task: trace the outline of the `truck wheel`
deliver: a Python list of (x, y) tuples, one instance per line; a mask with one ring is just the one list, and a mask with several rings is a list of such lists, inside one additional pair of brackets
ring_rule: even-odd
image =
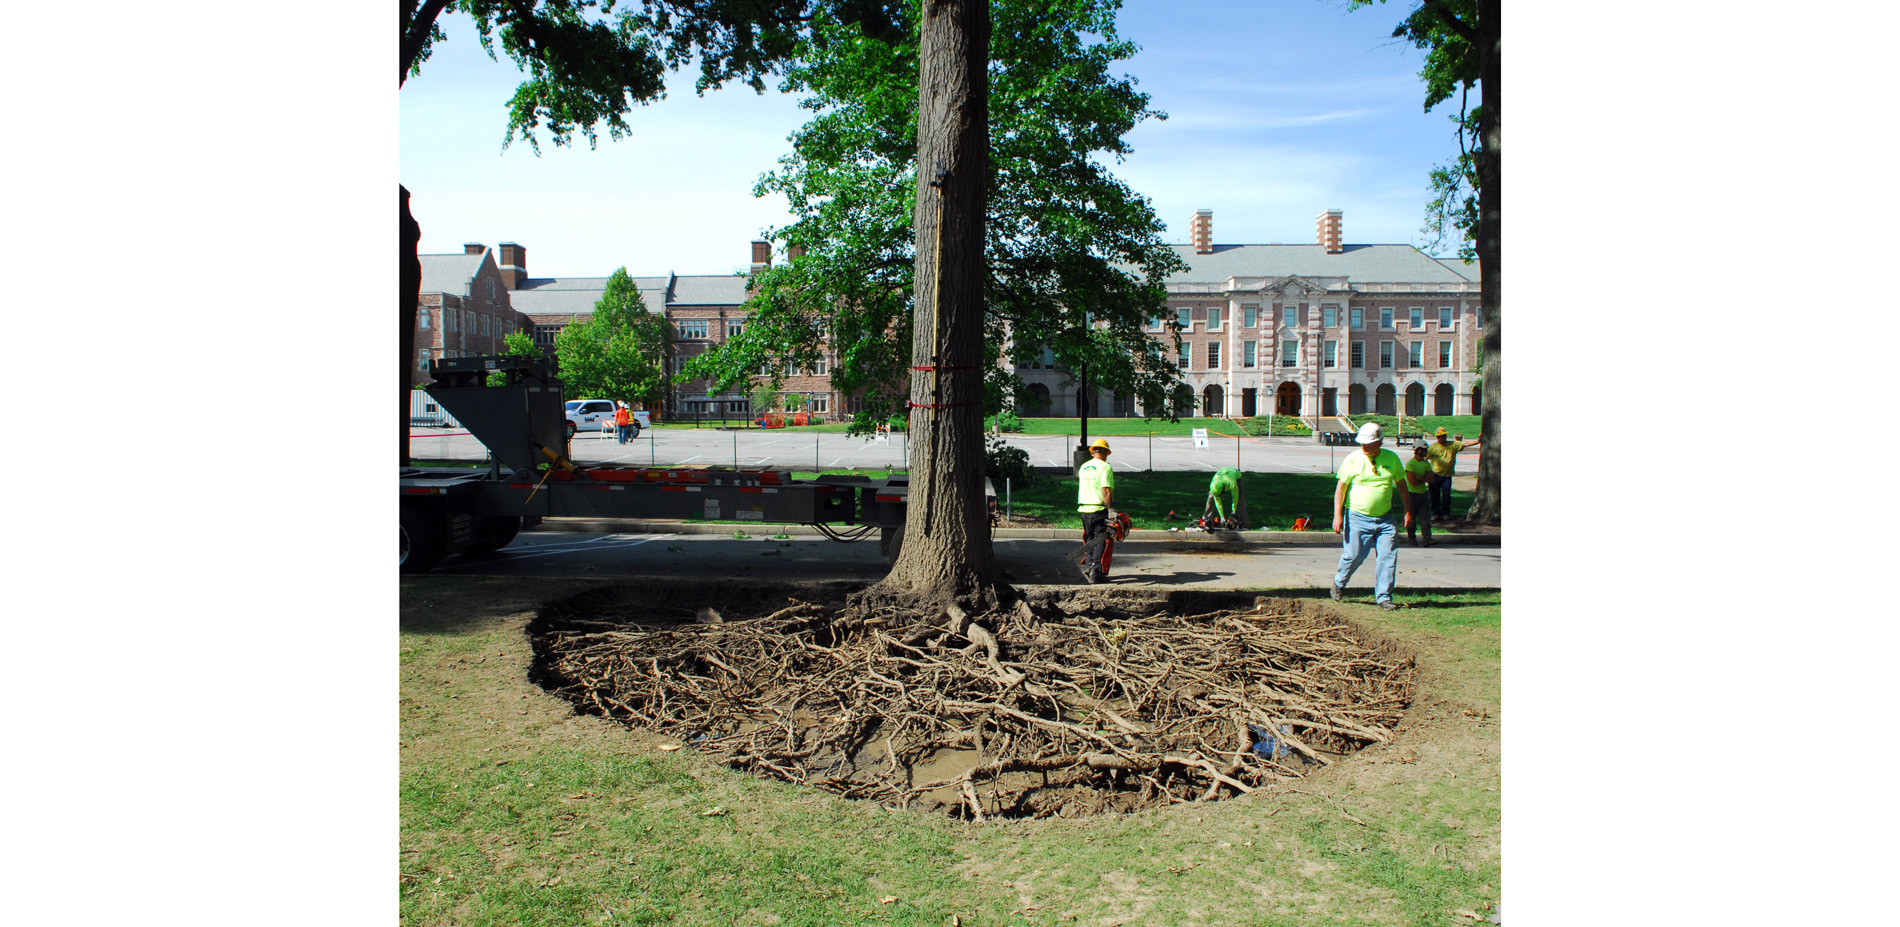
[(903, 541), (904, 526), (880, 528), (880, 550), (887, 560), (894, 563), (901, 549)]
[(419, 507), (405, 506), (400, 509), (401, 549), (400, 573), (424, 573), (434, 568), (445, 553), (444, 526), (439, 519)]
[(565, 423), (565, 438), (571, 442), (577, 431), (577, 425), (571, 421)]
[(636, 439), (639, 437), (641, 430), (641, 426), (636, 422), (630, 424), (630, 439)]
[(483, 516), (480, 530), (482, 535), (481, 540), (464, 548), (463, 553), (467, 555), (480, 555), (493, 553), (509, 544), (517, 536), (523, 520), (518, 516)]

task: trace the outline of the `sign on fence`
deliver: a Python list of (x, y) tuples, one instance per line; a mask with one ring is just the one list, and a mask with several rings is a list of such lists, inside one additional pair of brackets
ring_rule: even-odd
[(1208, 430), (1204, 428), (1199, 428), (1191, 430), (1195, 448), (1205, 448), (1209, 446), (1208, 441)]

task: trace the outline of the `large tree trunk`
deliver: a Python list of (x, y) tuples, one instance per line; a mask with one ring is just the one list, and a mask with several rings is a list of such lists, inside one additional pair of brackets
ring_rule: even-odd
[(990, 24), (988, 0), (925, 0), (922, 7), (918, 173), (914, 226), (916, 235), (910, 481), (903, 545), (889, 575), (874, 591), (935, 601), (957, 599), (980, 606), (996, 600), (998, 583), (983, 492), (982, 371), (984, 220), (988, 178), (987, 64)]
[(409, 435), (410, 373), (417, 359), (415, 340), (415, 321), (421, 283), (421, 272), (418, 254), (420, 234), (419, 225), (410, 213), (410, 192), (399, 184), (400, 195), (399, 246), (400, 287), (399, 300), (400, 336), (400, 450), (401, 466), (408, 466), (410, 459)]
[(1479, 184), (1479, 214), (1476, 248), (1480, 265), (1481, 303), (1483, 314), (1483, 400), (1477, 494), (1468, 515), (1469, 519), (1498, 525), (1501, 515), (1501, 261), (1501, 135), (1500, 0), (1481, 0), (1479, 8), (1481, 115), (1479, 129), (1482, 141), (1476, 160)]

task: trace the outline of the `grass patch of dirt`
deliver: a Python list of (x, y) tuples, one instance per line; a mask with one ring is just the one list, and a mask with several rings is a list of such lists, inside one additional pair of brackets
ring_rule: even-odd
[(1324, 606), (1417, 654), (1419, 673), (1413, 704), (1391, 738), (1305, 776), (1220, 802), (1178, 804), (1127, 814), (975, 824), (857, 801), (735, 770), (598, 716), (584, 715), (528, 679), (534, 655), (527, 627), (542, 604), (619, 584), (568, 579), (419, 576), (400, 580), (400, 915), (404, 924), (810, 924), (1001, 925), (1470, 923), (1496, 902), (1500, 885), (1497, 664), (1498, 595), (1431, 597), (1444, 603), (1386, 613), (1358, 603)]

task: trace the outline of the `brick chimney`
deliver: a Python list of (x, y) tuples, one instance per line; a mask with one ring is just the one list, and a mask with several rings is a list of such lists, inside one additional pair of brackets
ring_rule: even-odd
[(755, 240), (751, 242), (751, 273), (758, 273), (769, 267), (771, 262), (771, 255), (770, 242)]
[(516, 243), (504, 241), (498, 245), (498, 267), (506, 289), (513, 291), (519, 289), (525, 282), (528, 277), (524, 247)]
[(788, 261), (794, 261), (804, 256), (806, 249), (800, 245), (792, 244), (787, 246), (787, 251)]
[(481, 255), (487, 250), (485, 244), (469, 242), (464, 245), (465, 251), (465, 255)]
[(1190, 239), (1196, 254), (1209, 254), (1213, 253), (1212, 240), (1212, 209), (1207, 209), (1196, 210), (1190, 225)]
[(1317, 218), (1317, 243), (1325, 247), (1327, 254), (1343, 253), (1342, 234), (1343, 211), (1338, 209), (1330, 209), (1321, 213)]

